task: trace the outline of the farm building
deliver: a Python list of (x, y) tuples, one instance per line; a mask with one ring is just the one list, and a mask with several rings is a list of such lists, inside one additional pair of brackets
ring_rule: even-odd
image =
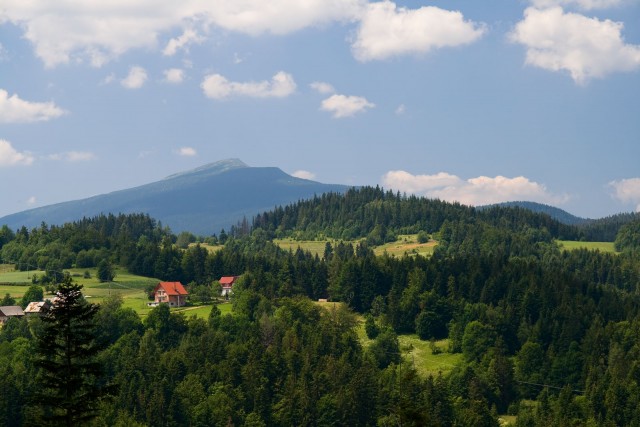
[(184, 287), (180, 282), (159, 282), (154, 291), (154, 302), (147, 304), (150, 306), (156, 306), (160, 304), (165, 303), (172, 307), (180, 307), (186, 304), (188, 293)]
[(20, 317), (24, 316), (24, 312), (20, 306), (0, 306), (0, 324), (4, 324), (10, 317)]
[(39, 301), (29, 303), (25, 309), (24, 314), (28, 316), (32, 316), (33, 315), (38, 316), (46, 314), (51, 307), (51, 302), (48, 300), (44, 301)]
[(221, 296), (228, 297), (232, 292), (233, 284), (235, 283), (239, 276), (222, 276), (219, 281), (222, 287)]

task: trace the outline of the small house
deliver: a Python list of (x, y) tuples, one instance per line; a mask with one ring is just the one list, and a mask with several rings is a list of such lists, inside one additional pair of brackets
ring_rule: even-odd
[(20, 317), (24, 316), (24, 312), (20, 306), (0, 306), (0, 324), (4, 324), (10, 317)]
[(232, 293), (233, 289), (233, 285), (237, 280), (239, 276), (222, 276), (219, 281), (222, 287), (221, 296), (226, 297), (227, 297)]
[(24, 314), (28, 316), (39, 316), (43, 315), (47, 313), (51, 307), (51, 303), (48, 299), (43, 301), (30, 302), (24, 310)]
[(153, 303), (149, 303), (150, 306), (156, 306), (160, 304), (165, 303), (172, 307), (180, 307), (186, 304), (188, 293), (184, 287), (180, 282), (161, 282), (154, 288), (154, 299)]

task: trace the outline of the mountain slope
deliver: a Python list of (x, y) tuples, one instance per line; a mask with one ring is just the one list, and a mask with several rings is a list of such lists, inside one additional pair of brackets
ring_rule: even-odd
[(104, 213), (146, 213), (170, 227), (174, 232), (187, 231), (204, 235), (220, 232), (221, 228), (229, 228), (244, 216), (249, 218), (260, 212), (326, 192), (344, 192), (349, 186), (324, 184), (291, 176), (274, 167), (250, 167), (236, 159), (229, 159), (203, 166), (190, 171), (173, 175), (162, 180), (141, 186), (84, 199), (56, 204), (17, 213), (0, 218), (0, 223), (16, 229), (24, 225), (30, 228), (45, 222), (49, 224), (61, 224)]
[(507, 202), (479, 207), (481, 209), (489, 208), (494, 206), (513, 207), (518, 207), (530, 210), (530, 211), (538, 213), (543, 213), (560, 222), (567, 225), (581, 225), (590, 222), (591, 220), (575, 216), (562, 209), (552, 206), (535, 202), (525, 201), (515, 201), (511, 202)]

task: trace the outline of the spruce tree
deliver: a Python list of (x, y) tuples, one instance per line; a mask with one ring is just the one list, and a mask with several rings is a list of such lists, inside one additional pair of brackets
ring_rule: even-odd
[(94, 318), (98, 310), (98, 305), (87, 303), (81, 293), (82, 285), (72, 284), (70, 278), (59, 285), (56, 301), (50, 311), (42, 317), (43, 329), (37, 338), (37, 348), (36, 365), (40, 367), (36, 405), (42, 408), (43, 421), (51, 424), (71, 426), (84, 424), (97, 415), (98, 401), (105, 391), (100, 385), (101, 365), (95, 360), (100, 349), (96, 341)]

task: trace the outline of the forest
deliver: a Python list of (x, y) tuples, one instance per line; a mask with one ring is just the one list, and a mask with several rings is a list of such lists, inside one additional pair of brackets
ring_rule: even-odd
[[(200, 244), (182, 245), (171, 231), (144, 214), (104, 215), (58, 226), (44, 224), (31, 230), (0, 228), (0, 257), (21, 269), (43, 269), (48, 283), (55, 285), (61, 301), (45, 318), (9, 319), (0, 332), (0, 425), (188, 426), (328, 426), (499, 426), (499, 416), (509, 414), (514, 426), (640, 426), (640, 221), (636, 215), (622, 215), (587, 226), (563, 224), (544, 214), (510, 206), (481, 209), (366, 187), (339, 194), (330, 193), (258, 215), (216, 235), (196, 239), (224, 245), (213, 253)], [(72, 267), (89, 268), (103, 263), (122, 266), (137, 274), (186, 284), (191, 288), (210, 285), (223, 274), (241, 276), (234, 288), (232, 313), (223, 315), (215, 305), (208, 319), (184, 316), (161, 304), (142, 319), (116, 296), (96, 306), (83, 299), (81, 281), (59, 272)], [(425, 341), (447, 339), (448, 352), (461, 355), (462, 362), (446, 374), (423, 376), (402, 356), (398, 336), (414, 334)], [(424, 232), (438, 242), (432, 256), (376, 256), (372, 248), (406, 234)], [(615, 240), (616, 254), (589, 250), (562, 251), (555, 240), (585, 240), (597, 236)], [(323, 254), (281, 249), (272, 239), (284, 237), (303, 240), (327, 240)], [(356, 332), (363, 324), (370, 342), (365, 346)], [(341, 302), (328, 308), (313, 303), (319, 299)]]

